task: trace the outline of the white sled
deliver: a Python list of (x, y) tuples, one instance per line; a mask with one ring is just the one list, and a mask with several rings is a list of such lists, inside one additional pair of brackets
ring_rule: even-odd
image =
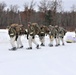
[(69, 43), (76, 43), (76, 37), (68, 36), (67, 35), (66, 42)]

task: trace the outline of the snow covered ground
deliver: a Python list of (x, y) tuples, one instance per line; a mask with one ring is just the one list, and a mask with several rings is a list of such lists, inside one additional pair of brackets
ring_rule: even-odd
[[(62, 45), (58, 47), (55, 47), (55, 43), (54, 42), (54, 47), (50, 47), (48, 46), (49, 42), (48, 36), (46, 36), (45, 41), (45, 45), (46, 45), (45, 47), (41, 47), (41, 49), (36, 49), (34, 43), (33, 45), (33, 49), (31, 50), (26, 50), (26, 49), (28, 46), (28, 42), (25, 35), (24, 37), (23, 35), (22, 40), (22, 42), (24, 46), (24, 48), (23, 49), (19, 49), (15, 51), (10, 51), (7, 49), (11, 48), (10, 41), (10, 39), (8, 35), (7, 30), (0, 30), (0, 75), (76, 75), (76, 43), (66, 43), (65, 41), (65, 46), (62, 46)], [(64, 41), (66, 38), (66, 36), (70, 35), (74, 36), (76, 34), (73, 32), (68, 32), (65, 36)], [(40, 44), (39, 40), (40, 39), (36, 38), (36, 41)]]

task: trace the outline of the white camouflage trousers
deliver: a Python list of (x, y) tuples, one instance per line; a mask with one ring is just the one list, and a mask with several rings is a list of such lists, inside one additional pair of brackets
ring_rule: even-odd
[(49, 35), (50, 43), (50, 45), (53, 45), (54, 37)]
[(29, 35), (28, 38), (29, 47), (32, 47), (32, 42), (37, 46), (38, 45), (36, 41), (35, 42), (35, 37), (33, 40), (32, 36)]
[(10, 37), (10, 42), (12, 47), (16, 47), (15, 41), (16, 37), (15, 35), (14, 37)]
[(39, 36), (40, 42), (44, 44), (45, 44), (45, 36)]
[(17, 48), (21, 47), (22, 45), (23, 47), (21, 39), (21, 35), (18, 35), (17, 42)]

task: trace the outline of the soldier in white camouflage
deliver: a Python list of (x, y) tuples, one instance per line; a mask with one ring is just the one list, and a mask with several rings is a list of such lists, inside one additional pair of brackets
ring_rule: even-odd
[(39, 33), (39, 37), (41, 44), (41, 46), (45, 46), (45, 33), (46, 35), (45, 30), (45, 26), (43, 24), (40, 28)]
[(23, 45), (21, 40), (21, 36), (24, 35), (24, 30), (22, 30), (23, 25), (18, 25), (16, 28), (17, 36), (18, 34), (17, 43), (17, 48), (23, 48)]
[(22, 34), (23, 36), (22, 30), (21, 30), (23, 25), (15, 24), (10, 25), (16, 29), (16, 34), (17, 42), (16, 40), (17, 44), (17, 48), (23, 48), (23, 45), (21, 39)]
[(23, 43), (22, 45), (21, 37), (24, 33), (23, 34), (24, 31), (22, 29), (22, 25), (15, 24), (11, 24), (10, 27), (10, 28), (14, 29), (16, 33), (15, 36), (15, 41), (14, 39), (13, 43), (16, 42), (17, 46), (16, 50), (18, 48), (23, 48)]
[(50, 42), (49, 46), (52, 47), (53, 45), (54, 40), (56, 37), (56, 32), (57, 32), (54, 26), (50, 25), (49, 26), (49, 36)]
[(57, 25), (55, 25), (55, 29), (56, 33), (55, 31), (55, 37), (56, 45), (54, 46), (59, 46), (60, 44), (59, 40), (60, 42), (59, 37), (59, 26)]
[(16, 50), (16, 46), (15, 41), (17, 40), (16, 37), (16, 31), (13, 27), (9, 26), (8, 29), (8, 33), (10, 37), (10, 42), (12, 47), (11, 50)]
[(60, 27), (57, 25), (56, 24), (55, 28), (57, 32), (56, 33), (56, 46), (59, 46), (60, 44), (60, 40), (62, 43), (63, 46), (64, 44), (64, 36), (67, 31), (62, 27)]
[(36, 34), (34, 24), (33, 26), (31, 22), (29, 22), (28, 25), (28, 32), (27, 37), (29, 45), (30, 46), (26, 49), (32, 49), (32, 42), (35, 44), (37, 49), (39, 48), (39, 44), (35, 41), (35, 36)]
[(67, 31), (67, 30), (62, 27), (59, 27), (59, 45), (61, 40), (62, 44), (63, 46), (64, 44), (64, 37)]

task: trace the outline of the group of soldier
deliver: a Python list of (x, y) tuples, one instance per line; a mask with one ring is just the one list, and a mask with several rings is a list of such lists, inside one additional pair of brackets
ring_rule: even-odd
[[(61, 41), (63, 46), (64, 44), (64, 36), (67, 31), (62, 27), (60, 27), (57, 25), (53, 26), (51, 25), (47, 26), (43, 25), (39, 25), (36, 23), (34, 23), (28, 22), (28, 26), (26, 29), (23, 25), (15, 24), (11, 24), (8, 28), (8, 33), (10, 37), (10, 42), (12, 46), (11, 50), (15, 50), (19, 48), (23, 48), (23, 45), (21, 40), (21, 36), (23, 35), (27, 35), (28, 42), (29, 46), (27, 49), (32, 49), (32, 42), (35, 44), (37, 49), (41, 48), (39, 47), (41, 46), (45, 46), (45, 36), (48, 35), (49, 37), (49, 43), (50, 41), (49, 46), (52, 47), (53, 47), (53, 43), (55, 39), (56, 45), (54, 46), (59, 46), (60, 45), (60, 41)], [(35, 37), (37, 34), (41, 43), (40, 46), (38, 43), (35, 39)], [(16, 47), (15, 43), (16, 41), (17, 45)]]

